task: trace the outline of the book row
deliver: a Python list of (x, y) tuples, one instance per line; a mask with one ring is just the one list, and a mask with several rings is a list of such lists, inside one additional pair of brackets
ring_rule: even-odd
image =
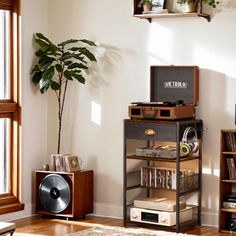
[(227, 151), (230, 151), (235, 152), (236, 150), (236, 137), (234, 132), (225, 132), (225, 138), (227, 147)]
[(232, 155), (234, 156), (230, 158), (226, 158), (228, 170), (229, 176), (229, 178), (233, 180), (234, 179), (236, 179), (236, 166), (235, 159), (235, 155)]

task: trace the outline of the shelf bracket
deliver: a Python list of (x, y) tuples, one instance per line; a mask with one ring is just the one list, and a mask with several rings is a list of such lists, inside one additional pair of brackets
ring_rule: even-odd
[(198, 16), (202, 17), (206, 19), (207, 19), (207, 20), (209, 23), (211, 19), (209, 14), (207, 14), (203, 13), (203, 12), (202, 8), (203, 10), (202, 4), (202, 0), (200, 2), (200, 10), (198, 14)]
[(201, 17), (205, 18), (209, 23), (211, 19), (210, 15), (202, 13), (198, 13), (198, 16)]

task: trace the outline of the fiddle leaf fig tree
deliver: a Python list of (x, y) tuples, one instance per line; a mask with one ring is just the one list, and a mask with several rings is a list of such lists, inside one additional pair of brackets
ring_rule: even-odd
[(39, 88), (42, 95), (50, 89), (55, 93), (57, 101), (58, 107), (58, 136), (57, 153), (60, 154), (62, 120), (66, 94), (69, 82), (71, 83), (75, 81), (85, 85), (85, 71), (89, 69), (88, 61), (96, 62), (96, 58), (91, 49), (96, 46), (95, 42), (89, 40), (83, 39), (80, 40), (76, 39), (70, 39), (59, 44), (55, 44), (41, 33), (36, 33), (34, 39), (37, 46), (37, 50), (35, 54), (38, 59), (34, 66), (32, 70), (32, 80), (33, 84), (40, 87)]

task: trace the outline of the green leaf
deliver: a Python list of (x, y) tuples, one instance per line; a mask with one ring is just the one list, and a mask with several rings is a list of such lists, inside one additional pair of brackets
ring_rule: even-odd
[(74, 78), (81, 83), (85, 84), (85, 78), (79, 73), (82, 71), (74, 70), (72, 71), (70, 71), (70, 75)]
[(46, 92), (49, 88), (51, 84), (52, 81), (51, 80), (46, 78), (42, 78), (39, 83), (40, 87), (40, 91), (42, 94)]
[(73, 52), (79, 51), (80, 47), (73, 47), (71, 48), (67, 49), (73, 51), (75, 51)]
[(40, 49), (39, 50), (35, 52), (35, 54), (37, 57), (41, 57), (46, 54), (46, 52)]
[(95, 42), (89, 40), (84, 39), (80, 40), (80, 41), (87, 44), (91, 46), (97, 46), (95, 43)]
[(82, 54), (75, 54), (74, 58), (83, 62), (83, 63), (87, 64), (87, 62), (83, 59), (85, 58), (80, 55)]
[(43, 72), (39, 71), (40, 72), (37, 72), (33, 75), (32, 80), (32, 81), (34, 85), (38, 85), (38, 84), (42, 78), (42, 76)]
[(73, 63), (73, 61), (72, 61), (68, 60), (70, 61), (65, 61), (65, 65), (67, 65), (67, 66)]
[(38, 64), (36, 64), (32, 70), (31, 73), (32, 74), (36, 72), (39, 72), (40, 70)]
[(43, 76), (44, 79), (52, 80), (52, 79), (54, 75), (54, 67), (52, 66), (50, 67), (46, 70), (44, 71), (42, 76)]
[(76, 43), (80, 40), (73, 39), (69, 39), (71, 40), (67, 40), (57, 45), (63, 47), (68, 44), (75, 43)]
[(73, 58), (75, 54), (72, 54), (68, 52), (64, 53), (63, 54), (59, 59), (61, 61), (63, 61)]
[(41, 48), (43, 51), (44, 51), (50, 47), (50, 44), (40, 39), (37, 39), (36, 37), (35, 41)]
[(54, 81), (52, 81), (51, 84), (51, 89), (54, 90), (59, 90), (61, 86), (60, 85), (60, 84)]
[(64, 74), (65, 78), (70, 79), (68, 80), (73, 80), (72, 75), (71, 77), (71, 72), (67, 70), (63, 72), (65, 73)]
[(74, 63), (70, 65), (69, 64), (68, 69), (82, 68), (80, 69), (88, 69), (88, 67), (81, 63)]
[(41, 46), (42, 42), (44, 42), (43, 47), (45, 50), (43, 51), (48, 50), (54, 51), (61, 50), (46, 37), (41, 33), (36, 33), (35, 36), (36, 34), (36, 38), (35, 41), (37, 42), (36, 40), (41, 40), (39, 41), (38, 41)]
[(79, 82), (83, 84), (85, 84), (85, 78), (80, 74), (72, 73), (72, 76)]
[[(41, 33), (36, 33), (35, 35), (39, 38), (49, 43), (49, 44), (53, 44), (50, 40)], [(54, 44), (54, 46), (55, 46), (55, 45)]]
[(55, 60), (56, 62), (56, 59), (51, 57), (46, 56), (48, 55), (43, 55), (41, 58), (40, 56), (39, 63), (41, 66), (47, 65), (51, 65)]
[(87, 48), (83, 47), (82, 49), (81, 47), (79, 51), (84, 55), (90, 60), (92, 61), (96, 61), (96, 59), (94, 55), (93, 56), (93, 52), (92, 54)]
[(61, 64), (56, 64), (55, 66), (57, 71), (60, 73), (63, 71), (63, 68)]

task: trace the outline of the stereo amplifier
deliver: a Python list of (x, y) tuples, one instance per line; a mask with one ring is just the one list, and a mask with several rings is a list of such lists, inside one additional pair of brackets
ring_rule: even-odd
[(234, 202), (223, 202), (223, 207), (228, 208), (236, 208), (236, 203)]
[[(157, 211), (139, 208), (131, 208), (130, 211), (130, 219), (131, 221), (147, 223), (158, 225), (168, 226), (172, 226), (176, 225), (176, 212), (171, 212)], [(181, 223), (192, 220), (193, 216), (193, 211), (192, 207), (185, 207), (187, 208), (179, 212), (180, 218), (180, 223)]]

